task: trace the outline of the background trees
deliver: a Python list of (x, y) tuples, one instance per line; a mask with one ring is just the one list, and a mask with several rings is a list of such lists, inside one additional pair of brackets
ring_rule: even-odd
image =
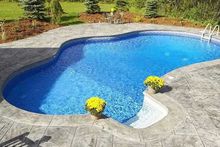
[(45, 13), (46, 15), (45, 10), (46, 12), (45, 5), (45, 1), (43, 0), (22, 0), (23, 7), (25, 12), (25, 14), (28, 18), (37, 19), (41, 19), (39, 20), (45, 19)]
[(50, 3), (49, 10), (51, 17), (52, 24), (53, 23), (58, 24), (60, 21), (61, 17), (64, 12), (59, 1), (60, 0), (51, 0)]
[[(176, 18), (183, 20), (183, 19), (187, 19), (193, 21), (196, 23), (208, 24), (206, 23), (220, 24), (220, 0), (154, 0), (157, 1), (158, 15), (161, 16)], [(137, 13), (143, 16), (144, 15), (149, 17), (149, 7), (146, 7), (146, 1), (150, 0), (60, 0), (60, 2), (66, 11), (68, 13), (63, 15), (65, 16), (70, 14), (78, 17), (80, 13), (85, 12), (85, 7), (83, 3), (85, 2), (87, 11), (89, 13), (95, 13), (100, 12), (100, 6), (102, 7), (102, 11), (110, 11), (112, 7), (118, 7), (118, 10), (124, 11), (128, 10), (133, 13)], [(5, 14), (7, 10), (6, 4), (13, 6), (9, 3), (17, 3), (14, 1), (22, 1), (24, 10), (25, 10), (25, 15), (30, 18), (44, 19), (45, 15), (44, 9), (43, 4), (44, 6), (44, 1), (47, 1), (46, 4), (51, 5), (47, 3), (52, 0), (0, 0), (1, 6), (0, 12), (0, 17), (5, 18)], [(6, 13), (10, 14), (12, 19), (16, 18), (15, 16), (23, 17), (22, 14), (24, 12), (20, 10), (14, 13), (10, 11)], [(12, 8), (8, 8), (8, 10), (10, 9)], [(48, 12), (50, 13), (50, 9)], [(76, 2), (78, 3), (71, 3)], [(75, 14), (71, 13), (74, 12)], [(64, 18), (67, 19), (67, 17)], [(99, 1), (99, 6), (98, 4)]]
[(128, 11), (129, 10), (128, 5), (129, 4), (127, 0), (116, 0), (116, 9), (120, 11)]
[(172, 16), (176, 17), (180, 17), (197, 21), (210, 22), (220, 23), (220, 1), (218, 0), (160, 0), (160, 9), (163, 11), (164, 15)]
[(157, 0), (147, 0), (146, 3), (146, 7), (145, 16), (149, 18), (154, 18), (158, 16), (158, 4)]
[(87, 13), (96, 13), (100, 12), (100, 8), (98, 4), (99, 2), (99, 0), (85, 0), (85, 4), (87, 8), (86, 12), (87, 10)]

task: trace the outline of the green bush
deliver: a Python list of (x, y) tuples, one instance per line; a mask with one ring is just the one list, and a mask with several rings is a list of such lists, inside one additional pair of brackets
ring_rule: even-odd
[(201, 0), (178, 0), (174, 1), (168, 0), (160, 0), (160, 10), (162, 10), (166, 16), (173, 16), (178, 18), (181, 17), (185, 19), (188, 19), (201, 22), (205, 24), (207, 22), (211, 22), (209, 23), (218, 24), (216, 23), (220, 22), (220, 1), (218, 0), (207, 0), (209, 1)]
[(29, 18), (43, 20), (41, 19), (45, 19), (45, 14), (46, 16), (45, 10), (46, 12), (45, 7), (45, 1), (43, 0), (23, 0), (21, 1), (22, 3), (25, 15)]
[(51, 0), (50, 5), (50, 12), (52, 24), (53, 23), (57, 24), (60, 23), (60, 20), (63, 13), (63, 10), (59, 1), (60, 0)]
[(100, 8), (98, 4), (99, 2), (99, 0), (85, 0), (85, 3), (87, 10), (86, 9), (87, 13), (96, 13), (100, 12)]
[(154, 18), (158, 16), (157, 12), (158, 14), (158, 5), (157, 0), (147, 0), (146, 3), (145, 17), (152, 18)]
[(120, 11), (129, 11), (128, 5), (130, 4), (125, 0), (116, 0), (116, 9)]
[(133, 0), (133, 6), (139, 9), (141, 9), (145, 7), (146, 0)]

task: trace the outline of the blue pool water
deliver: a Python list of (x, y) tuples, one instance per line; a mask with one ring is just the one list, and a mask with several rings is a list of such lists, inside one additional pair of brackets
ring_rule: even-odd
[(220, 58), (220, 46), (213, 43), (209, 43), (193, 38), (163, 34), (134, 33), (112, 39), (84, 39), (77, 41), (73, 41), (66, 46), (63, 46), (59, 55), (51, 62), (43, 65), (39, 67), (28, 70), (17, 75), (7, 83), (3, 93), (6, 100), (17, 107), (33, 112), (45, 114), (56, 114), (60, 115), (67, 114), (85, 114), (84, 106), (87, 98), (94, 96), (98, 96), (103, 98), (108, 102), (104, 113), (108, 116), (114, 118), (120, 122), (124, 122), (135, 115), (141, 109), (143, 101), (143, 92), (145, 89), (143, 82), (146, 77), (150, 75), (154, 75), (161, 76), (174, 69), (194, 63)]

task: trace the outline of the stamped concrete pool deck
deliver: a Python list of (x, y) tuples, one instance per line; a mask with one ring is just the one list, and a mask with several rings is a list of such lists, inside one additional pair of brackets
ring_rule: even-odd
[[(29, 112), (17, 108), (6, 102), (0, 93), (0, 146), (40, 146), (44, 147), (48, 146), (53, 147), (86, 147), (90, 146), (95, 147), (150, 147), (220, 147), (220, 59), (212, 61), (199, 63), (181, 68), (175, 70), (163, 76), (168, 86), (172, 88), (152, 96), (169, 109), (168, 115), (163, 119), (150, 127), (142, 129), (136, 129), (125, 126), (109, 118), (98, 120), (93, 119), (90, 115), (64, 116), (41, 115)], [(6, 80), (12, 76), (14, 72), (25, 70), (29, 65), (42, 63), (52, 59), (62, 44), (70, 39), (95, 36), (108, 36), (143, 30), (176, 31), (191, 33), (196, 34), (201, 34), (201, 29), (188, 28), (148, 24), (123, 24), (119, 25), (105, 24), (83, 24), (58, 28), (33, 37), (0, 45), (0, 88), (2, 89)]]

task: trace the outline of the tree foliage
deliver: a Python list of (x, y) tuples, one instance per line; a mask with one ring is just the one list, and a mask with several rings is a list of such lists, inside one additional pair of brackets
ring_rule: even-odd
[[(161, 15), (166, 16), (170, 16), (179, 18), (188, 19), (205, 23), (209, 22), (210, 23), (219, 23), (220, 25), (220, 0), (157, 0), (158, 6), (158, 13)], [(146, 0), (129, 0), (133, 7), (134, 6), (139, 9), (144, 8), (144, 3), (145, 5)]]
[(45, 19), (45, 13), (46, 15), (45, 10), (46, 12), (45, 7), (45, 1), (43, 0), (22, 0), (22, 3), (25, 15), (29, 18), (43, 20), (41, 19)]
[(128, 6), (129, 4), (127, 0), (116, 0), (116, 6), (117, 10), (122, 11), (128, 11), (129, 10)]
[(157, 12), (158, 14), (158, 4), (157, 0), (147, 0), (146, 3), (146, 7), (145, 16), (149, 18), (154, 18), (158, 16)]
[(87, 10), (86, 9), (87, 13), (96, 13), (100, 12), (100, 8), (98, 4), (99, 2), (99, 0), (85, 0), (85, 3)]
[(177, 17), (181, 17), (189, 19), (194, 19), (192, 20), (207, 22), (205, 21), (214, 22), (220, 23), (220, 0), (161, 0), (161, 9), (164, 9), (164, 13), (167, 15), (172, 15)]
[(50, 11), (51, 19), (52, 23), (58, 24), (60, 21), (61, 17), (64, 12), (59, 1), (60, 0), (51, 0), (50, 3)]

